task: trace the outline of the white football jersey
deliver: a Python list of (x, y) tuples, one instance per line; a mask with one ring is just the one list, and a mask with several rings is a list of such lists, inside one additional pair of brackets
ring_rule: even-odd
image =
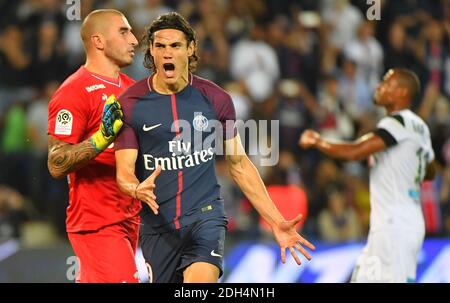
[(429, 129), (423, 120), (411, 111), (406, 109), (391, 114), (380, 120), (374, 133), (380, 136), (387, 145), (386, 149), (373, 155), (371, 161), (372, 166), (370, 176), (370, 200), (371, 204), (370, 225), (370, 231), (387, 230), (409, 230), (424, 233), (425, 229), (420, 198), (420, 187), (425, 175), (427, 166), (434, 158)]

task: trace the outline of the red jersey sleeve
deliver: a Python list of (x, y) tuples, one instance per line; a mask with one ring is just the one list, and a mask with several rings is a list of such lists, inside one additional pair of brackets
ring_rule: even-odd
[(74, 89), (68, 86), (63, 86), (55, 93), (50, 102), (48, 108), (48, 134), (53, 136), (62, 141), (73, 144), (79, 143), (84, 140), (85, 132), (87, 128), (87, 122), (89, 118), (89, 111), (87, 110), (88, 100), (82, 91)]

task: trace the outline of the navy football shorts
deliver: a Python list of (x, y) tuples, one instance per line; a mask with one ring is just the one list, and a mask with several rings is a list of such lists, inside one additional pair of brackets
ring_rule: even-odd
[(197, 221), (176, 231), (151, 234), (146, 234), (142, 233), (140, 236), (140, 244), (149, 274), (149, 281), (156, 283), (179, 283), (183, 282), (183, 270), (194, 262), (205, 262), (210, 263), (218, 267), (220, 271), (220, 277), (223, 273), (223, 261), (224, 245), (227, 221), (223, 218), (210, 218), (201, 218)]

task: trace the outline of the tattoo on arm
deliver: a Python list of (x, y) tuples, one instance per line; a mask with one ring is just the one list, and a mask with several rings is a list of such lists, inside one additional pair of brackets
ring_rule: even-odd
[(48, 152), (48, 166), (50, 174), (55, 178), (61, 178), (70, 173), (86, 165), (89, 161), (97, 156), (97, 152), (91, 143), (87, 140), (81, 142), (73, 145), (59, 140), (49, 135)]

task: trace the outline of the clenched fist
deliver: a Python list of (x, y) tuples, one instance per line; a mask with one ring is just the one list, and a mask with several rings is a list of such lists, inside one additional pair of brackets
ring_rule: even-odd
[(302, 148), (307, 149), (315, 146), (319, 140), (320, 139), (320, 135), (318, 132), (308, 129), (303, 132), (300, 138), (298, 143)]

